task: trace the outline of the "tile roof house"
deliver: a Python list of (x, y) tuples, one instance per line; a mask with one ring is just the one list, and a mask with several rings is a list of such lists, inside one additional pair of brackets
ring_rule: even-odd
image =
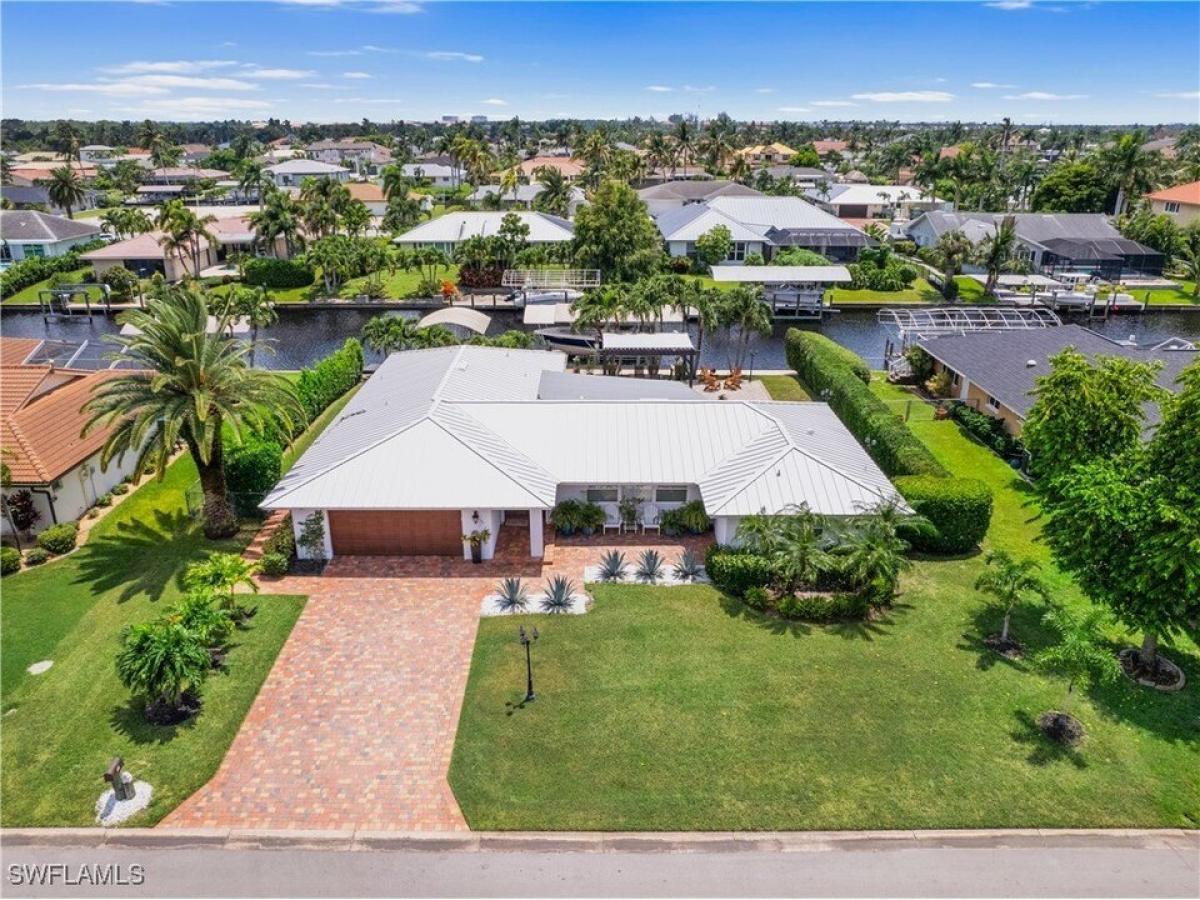
[(1145, 195), (1150, 203), (1153, 214), (1165, 214), (1181, 227), (1200, 219), (1200, 180), (1155, 191)]
[(758, 254), (769, 260), (779, 248), (800, 247), (813, 250), (834, 261), (853, 260), (861, 248), (872, 244), (871, 240), (858, 228), (797, 197), (753, 196), (725, 196), (716, 197), (702, 204), (693, 204), (661, 213), (655, 220), (671, 256), (690, 256), (695, 253), (695, 239), (719, 224), (729, 228), (734, 245), (727, 263), (740, 264), (747, 255)]
[[(120, 265), (144, 278), (160, 272), (168, 282), (175, 282), (186, 276), (197, 274), (197, 261), (193, 260), (191, 255), (178, 250), (169, 253), (160, 242), (163, 232), (151, 231), (81, 254), (81, 259), (92, 264), (95, 274), (99, 276), (108, 269)], [(198, 267), (201, 272), (217, 262), (216, 247), (205, 242), (198, 247)]]
[(397, 244), (416, 246), (434, 246), (449, 253), (461, 242), (473, 236), (490, 236), (498, 234), (505, 215), (515, 215), (530, 228), (526, 241), (531, 244), (555, 243), (572, 240), (574, 236), (574, 226), (569, 220), (539, 212), (466, 211), (449, 213), (421, 224), (394, 239)]
[(122, 460), (113, 460), (106, 471), (101, 471), (98, 454), (111, 429), (100, 428), (81, 438), (81, 431), (89, 417), (81, 410), (96, 385), (124, 373), (112, 369), (92, 371), (56, 367), (53, 363), (40, 361), (39, 350), (44, 342), (34, 339), (0, 338), (0, 441), (13, 483), (5, 495), (28, 489), (40, 514), (34, 532), (53, 524), (78, 519), (102, 495), (132, 472), (136, 458), (130, 453)]
[(28, 257), (54, 257), (63, 255), (74, 247), (97, 239), (102, 232), (98, 220), (76, 220), (31, 210), (0, 210), (0, 262), (13, 262)]
[[(981, 332), (931, 337), (919, 342), (920, 346), (935, 359), (935, 371), (949, 370), (956, 397), (971, 404), (978, 410), (1003, 420), (1010, 433), (1018, 434), (1035, 399), (1031, 393), (1038, 377), (1050, 373), (1049, 358), (1067, 347), (1072, 347), (1089, 356), (1119, 356), (1135, 360), (1162, 362), (1157, 383), (1164, 388), (1173, 389), (1176, 378), (1185, 367), (1200, 360), (1196, 343), (1176, 338), (1145, 346), (1135, 346), (1114, 341), (1079, 325), (1069, 324), (1050, 328), (1003, 332)], [(1158, 408), (1149, 407), (1146, 414), (1150, 424), (1158, 421)]]
[(577, 399), (561, 380), (567, 359), (562, 353), (463, 346), (393, 353), (264, 500), (263, 508), (290, 510), (297, 530), (314, 513), (325, 520), (326, 555), (469, 555), (461, 536), (479, 528), (491, 532), (482, 554), (489, 559), (504, 519), (528, 521), (530, 556), (543, 556), (545, 514), (559, 502), (580, 497), (601, 504), (614, 516), (620, 496), (640, 496), (647, 516), (699, 498), (714, 519), (718, 541), (731, 542), (741, 516), (780, 514), (802, 503), (826, 515), (851, 515), (897, 495), (892, 485), (826, 404), (631, 397), (631, 379), (588, 376), (587, 399)]
[(753, 166), (783, 164), (789, 162), (796, 152), (793, 148), (779, 142), (775, 142), (768, 144), (761, 144), (749, 146), (736, 151), (736, 155), (744, 159)]
[(522, 176), (531, 180), (536, 180), (538, 170), (542, 168), (553, 168), (560, 172), (565, 180), (572, 181), (584, 173), (585, 166), (582, 161), (572, 158), (549, 156), (535, 156), (520, 163), (520, 171)]
[[(1036, 269), (1046, 274), (1064, 271), (1085, 271), (1094, 272), (1109, 280), (1115, 280), (1124, 272), (1161, 273), (1164, 261), (1161, 253), (1122, 236), (1105, 215), (1085, 213), (1013, 213), (1020, 255)], [(1007, 214), (933, 210), (919, 216), (906, 228), (906, 234), (919, 246), (933, 246), (942, 234), (952, 230), (962, 231), (971, 242), (977, 244), (995, 232), (997, 226)]]

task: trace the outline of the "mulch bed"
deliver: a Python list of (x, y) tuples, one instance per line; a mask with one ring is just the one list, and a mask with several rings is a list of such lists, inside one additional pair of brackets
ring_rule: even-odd
[(1011, 637), (1001, 640), (1000, 634), (992, 634), (985, 638), (984, 642), (987, 647), (998, 654), (1008, 659), (1013, 660), (1021, 659), (1025, 653), (1025, 649), (1022, 644)]
[(1153, 669), (1141, 665), (1139, 649), (1127, 648), (1119, 652), (1119, 658), (1125, 675), (1139, 684), (1167, 692), (1178, 691), (1184, 687), (1186, 679), (1182, 670), (1174, 663), (1160, 654), (1156, 655)]
[(200, 712), (201, 704), (200, 698), (191, 691), (185, 691), (178, 706), (156, 702), (147, 705), (145, 712), (146, 719), (151, 724), (159, 726), (171, 726), (180, 724)]
[(1067, 746), (1076, 746), (1082, 741), (1085, 733), (1082, 723), (1069, 714), (1058, 711), (1049, 711), (1038, 717), (1037, 724), (1046, 737), (1060, 744)]

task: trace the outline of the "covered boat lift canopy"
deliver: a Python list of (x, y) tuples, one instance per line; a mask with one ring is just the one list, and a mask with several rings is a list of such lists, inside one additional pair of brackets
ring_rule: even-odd
[(486, 333), (491, 324), (491, 317), (476, 310), (463, 307), (447, 307), (428, 314), (418, 321), (417, 326), (423, 328), (435, 325), (455, 325), (475, 332), (482, 335)]
[(847, 267), (839, 265), (792, 266), (743, 266), (720, 265), (712, 267), (712, 277), (715, 282), (756, 283), (767, 285), (824, 284), (849, 283), (852, 279)]
[(600, 270), (594, 269), (531, 268), (533, 269), (507, 269), (503, 274), (501, 284), (506, 287), (529, 289), (570, 289), (585, 290), (599, 287), (601, 283)]
[[(523, 324), (541, 327), (556, 325), (572, 325), (577, 317), (571, 303), (557, 303), (555, 304), (537, 304), (524, 307)], [(681, 325), (685, 319), (679, 308), (663, 309), (661, 320), (663, 325)], [(626, 313), (624, 323), (629, 325), (638, 324), (638, 319)]]
[[(1058, 289), (1066, 287), (1063, 282), (1040, 274), (1027, 274), (1003, 273), (998, 276), (998, 284), (1004, 287), (1028, 287)], [(982, 284), (987, 284), (987, 274), (973, 273), (970, 277)]]

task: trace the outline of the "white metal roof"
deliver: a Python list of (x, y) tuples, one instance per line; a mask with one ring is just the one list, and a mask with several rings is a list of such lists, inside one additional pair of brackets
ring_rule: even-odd
[(267, 170), (274, 174), (292, 174), (299, 175), (310, 174), (315, 175), (322, 174), (349, 173), (349, 169), (339, 166), (309, 159), (294, 159), (268, 166)]
[(719, 265), (712, 267), (712, 278), (717, 282), (759, 283), (764, 284), (816, 283), (839, 283), (852, 281), (850, 274), (845, 266), (743, 266)]
[(729, 230), (731, 240), (739, 242), (757, 242), (763, 240), (762, 231), (751, 228), (736, 219), (703, 204), (691, 204), (663, 211), (655, 220), (664, 240), (679, 242), (693, 242), (716, 227), (723, 226)]
[(760, 197), (733, 197), (721, 196), (708, 201), (708, 206), (745, 225), (763, 233), (772, 228), (787, 229), (847, 230), (858, 231), (853, 226), (810, 203), (797, 197), (764, 196)]
[[(827, 202), (832, 205), (879, 205), (900, 203), (923, 204), (938, 202), (937, 198), (929, 195), (915, 187), (898, 185), (844, 184), (830, 185)], [(824, 199), (816, 189), (806, 192), (809, 197)]]
[(396, 243), (408, 244), (443, 243), (457, 243), (474, 236), (491, 236), (499, 233), (505, 215), (515, 215), (530, 228), (526, 240), (530, 243), (546, 243), (568, 241), (574, 237), (573, 225), (565, 219), (538, 212), (520, 211), (510, 212), (488, 211), (465, 211), (450, 213), (419, 225), (395, 239)]
[(428, 314), (419, 320), (418, 327), (428, 327), (434, 325), (456, 325), (476, 332), (480, 334), (485, 334), (491, 323), (491, 317), (477, 310), (459, 306), (443, 308)]
[(564, 371), (565, 357), (561, 353), (456, 347), (392, 354), (262, 504), (268, 508), (393, 509), (549, 508), (560, 484), (696, 484), (711, 515), (776, 514), (804, 503), (820, 514), (850, 515), (896, 494), (888, 480), (825, 404), (666, 399), (538, 400), (543, 374)]
[(684, 332), (605, 332), (602, 336), (602, 347), (607, 350), (650, 350), (666, 349), (693, 350), (694, 346), (689, 335)]
[[(1063, 282), (1050, 277), (1034, 273), (1030, 274), (1002, 273), (998, 277), (998, 284), (1004, 287), (1014, 287), (1035, 286), (1040, 287), (1063, 288), (1068, 287)], [(987, 285), (987, 274), (974, 273), (969, 276), (980, 283)]]

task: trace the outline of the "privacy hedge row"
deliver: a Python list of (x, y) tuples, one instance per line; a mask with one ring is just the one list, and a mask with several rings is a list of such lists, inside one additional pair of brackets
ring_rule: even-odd
[(83, 264), (80, 259), (80, 254), (102, 246), (104, 242), (96, 240), (76, 246), (63, 255), (55, 257), (28, 257), (14, 263), (0, 274), (0, 297), (6, 297), (22, 290), (57, 273), (72, 271), (80, 268)]
[(348, 338), (342, 346), (314, 366), (301, 371), (297, 385), (297, 393), (310, 422), (336, 400), (360, 381), (363, 370), (363, 353), (361, 344), (354, 338)]
[(903, 535), (916, 549), (931, 553), (954, 554), (965, 553), (977, 545), (985, 535), (989, 526), (993, 502), (992, 493), (986, 484), (975, 479), (905, 476), (894, 479), (897, 488), (911, 507), (935, 526), (935, 533)]
[(951, 409), (951, 416), (969, 433), (1002, 457), (1007, 457), (1023, 452), (1023, 444), (1008, 432), (1002, 420), (996, 417), (985, 414), (965, 404), (954, 404)]
[(251, 285), (258, 285), (275, 289), (283, 289), (305, 287), (312, 284), (315, 278), (315, 273), (311, 268), (297, 261), (266, 257), (257, 257), (246, 260), (244, 264), (244, 282)]
[(706, 553), (705, 571), (712, 584), (725, 593), (742, 599), (749, 590), (756, 588), (764, 589), (772, 580), (772, 568), (769, 560), (759, 555), (736, 549), (713, 544)]
[(237, 514), (245, 518), (259, 515), (259, 505), (266, 495), (280, 479), (281, 471), (282, 449), (276, 441), (258, 436), (249, 436), (240, 444), (228, 445), (225, 452), (224, 466), (228, 488)]
[(889, 476), (922, 474), (944, 476), (948, 474), (928, 450), (868, 387), (869, 369), (863, 360), (823, 335), (789, 328), (785, 340), (788, 363), (795, 369), (813, 397), (828, 402), (844, 424), (864, 446), (875, 461)]

